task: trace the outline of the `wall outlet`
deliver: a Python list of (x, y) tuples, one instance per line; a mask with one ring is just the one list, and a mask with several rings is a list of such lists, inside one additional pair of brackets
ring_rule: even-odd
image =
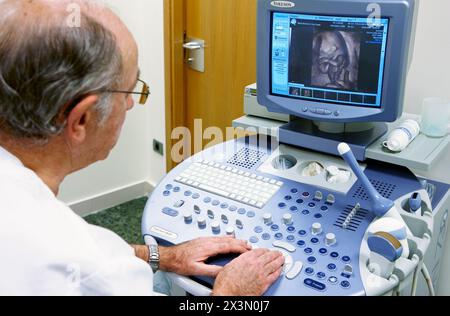
[(153, 140), (153, 150), (157, 153), (163, 156), (164, 156), (164, 145), (160, 142), (156, 140)]

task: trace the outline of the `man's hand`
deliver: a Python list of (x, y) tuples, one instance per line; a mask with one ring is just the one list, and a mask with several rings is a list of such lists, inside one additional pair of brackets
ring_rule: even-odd
[(224, 267), (204, 264), (208, 258), (223, 254), (235, 253), (240, 254), (248, 252), (251, 248), (247, 242), (230, 237), (212, 237), (210, 238), (201, 238), (172, 247), (159, 247), (160, 255), (160, 269), (166, 271), (176, 273), (180, 275), (191, 276), (206, 276), (215, 277)]
[(256, 249), (242, 255), (228, 264), (223, 269), (218, 275), (216, 279), (213, 291), (213, 296), (261, 296), (266, 292), (270, 285), (274, 283), (281, 275), (283, 265), (285, 261), (284, 256), (279, 252), (270, 251), (266, 249)]

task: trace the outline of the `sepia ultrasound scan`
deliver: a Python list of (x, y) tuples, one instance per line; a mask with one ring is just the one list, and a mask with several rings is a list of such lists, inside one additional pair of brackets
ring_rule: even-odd
[(313, 45), (312, 82), (312, 85), (325, 88), (332, 88), (346, 90), (356, 90), (358, 83), (358, 76), (361, 41), (360, 34), (355, 32), (337, 31), (318, 31), (314, 34)]

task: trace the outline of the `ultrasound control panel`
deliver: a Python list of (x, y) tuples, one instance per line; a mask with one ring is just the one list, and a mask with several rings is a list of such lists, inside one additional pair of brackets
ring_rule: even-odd
[[(291, 149), (288, 155), (283, 155), (277, 145), (262, 144), (249, 138), (243, 138), (213, 147), (187, 160), (172, 171), (157, 187), (151, 195), (145, 209), (142, 225), (143, 234), (152, 236), (164, 245), (174, 245), (200, 237), (230, 235), (246, 240), (255, 247), (275, 249), (283, 253), (286, 260), (282, 277), (271, 287), (265, 295), (366, 295), (366, 286), (363, 280), (361, 255), (364, 237), (369, 226), (376, 217), (370, 212), (370, 200), (361, 184), (351, 171), (345, 170), (340, 159), (335, 157), (319, 156), (317, 161), (311, 161), (311, 152)], [(369, 162), (365, 167), (365, 174), (380, 194), (394, 201), (422, 188), (417, 178), (407, 170)], [(347, 174), (337, 182), (329, 180), (333, 169)], [(268, 163), (274, 168), (269, 174), (267, 167)], [(295, 181), (294, 173), (298, 173), (299, 180)]]

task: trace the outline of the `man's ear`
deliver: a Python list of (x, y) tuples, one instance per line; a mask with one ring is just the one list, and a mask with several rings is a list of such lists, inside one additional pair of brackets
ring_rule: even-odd
[(79, 144), (85, 141), (87, 136), (87, 132), (88, 126), (93, 124), (93, 120), (97, 120), (95, 107), (99, 100), (99, 96), (95, 95), (89, 95), (82, 99), (72, 110), (69, 114), (67, 120), (66, 133), (71, 143), (75, 143)]

